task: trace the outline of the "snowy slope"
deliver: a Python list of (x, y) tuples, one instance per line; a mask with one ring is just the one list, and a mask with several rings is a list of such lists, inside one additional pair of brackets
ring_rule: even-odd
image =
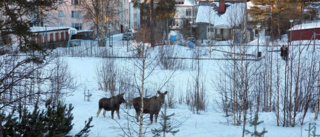
[[(67, 62), (72, 73), (75, 78), (81, 85), (75, 93), (65, 99), (65, 103), (74, 105), (73, 115), (74, 113), (74, 126), (69, 135), (77, 134), (84, 125), (84, 121), (93, 116), (92, 125), (95, 125), (91, 130), (89, 137), (119, 137), (132, 132), (132, 136), (137, 136), (137, 132), (139, 127), (133, 116), (135, 115), (134, 109), (126, 108), (121, 104), (120, 120), (116, 117), (112, 121), (110, 112), (106, 112), (106, 117), (103, 117), (101, 112), (98, 118), (96, 116), (99, 98), (111, 96), (98, 88), (97, 80), (96, 67), (100, 65), (107, 59), (90, 57), (61, 57)], [(242, 126), (233, 126), (233, 121), (232, 117), (225, 117), (223, 112), (214, 104), (214, 99), (219, 99), (219, 95), (215, 88), (215, 82), (220, 80), (222, 75), (223, 65), (227, 61), (223, 60), (202, 60), (202, 74), (207, 95), (208, 106), (206, 111), (195, 114), (189, 109), (185, 102), (181, 104), (177, 103), (175, 109), (168, 109), (168, 114), (175, 113), (175, 115), (172, 119), (173, 125), (176, 125), (179, 131), (174, 137), (238, 137), (242, 136)], [(304, 126), (288, 127), (276, 126), (276, 120), (275, 113), (271, 113), (259, 112), (259, 119), (265, 122), (258, 127), (258, 132), (265, 128), (268, 132), (264, 137), (305, 137), (308, 135), (306, 130), (310, 122), (316, 122), (317, 125), (320, 125), (320, 121), (313, 121), (314, 113), (307, 113)], [(174, 92), (175, 99), (177, 102), (180, 95), (186, 95), (188, 86), (196, 74), (196, 70), (190, 69), (176, 71), (174, 76), (170, 81), (173, 87), (165, 87), (160, 91)], [(201, 51), (201, 58), (209, 58), (209, 47), (190, 49), (186, 47), (175, 45), (174, 49), (176, 57), (192, 57), (197, 50)], [(171, 71), (163, 71), (158, 67), (147, 80), (149, 88), (159, 87), (160, 83), (164, 81)], [(160, 116), (157, 123), (149, 124), (149, 115), (145, 115), (144, 126), (146, 133), (146, 137), (152, 136), (151, 129), (160, 127), (159, 121), (161, 121)], [(225, 53), (220, 51), (230, 51), (230, 46), (222, 46), (218, 47), (213, 47), (212, 58), (226, 58)], [(134, 61), (130, 61), (122, 59), (116, 59), (117, 66), (132, 68)], [(122, 40), (115, 43), (115, 52), (125, 52), (120, 55), (126, 54), (126, 46), (122, 45)], [(84, 101), (84, 96), (83, 92), (88, 90), (92, 93), (91, 101)], [(251, 47), (247, 49), (252, 53), (256, 53), (256, 47)], [(274, 60), (281, 60), (279, 54), (274, 54)], [(261, 52), (267, 52), (267, 47), (260, 47)], [(253, 114), (248, 111), (248, 120), (252, 119)], [(155, 53), (159, 52), (158, 47), (150, 50)], [(196, 63), (186, 59), (183, 63)], [(150, 91), (149, 95), (155, 95), (156, 91)], [(254, 128), (247, 125), (247, 129), (252, 131)], [(171, 133), (166, 136), (172, 137)], [(264, 39), (260, 39), (262, 44)], [(129, 91), (120, 91), (126, 93)], [(251, 44), (256, 45), (253, 41)], [(260, 62), (256, 62), (258, 66)], [(125, 128), (130, 127), (130, 130)], [(279, 47), (274, 48), (278, 49)]]

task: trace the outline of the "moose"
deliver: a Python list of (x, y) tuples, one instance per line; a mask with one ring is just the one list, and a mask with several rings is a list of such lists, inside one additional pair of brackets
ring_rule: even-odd
[[(153, 121), (153, 116), (155, 113), (155, 122), (157, 123), (158, 114), (159, 114), (162, 104), (164, 104), (165, 98), (166, 93), (167, 95), (167, 91), (166, 91), (163, 93), (162, 94), (159, 90), (158, 92), (159, 96), (154, 96), (150, 98), (144, 98), (143, 101), (143, 113), (149, 113), (150, 115), (150, 120), (152, 125)], [(141, 97), (137, 97), (132, 100), (134, 108), (136, 112), (136, 119), (138, 123), (139, 119), (138, 118), (141, 112)]]
[(120, 119), (119, 112), (120, 104), (122, 103), (126, 103), (126, 102), (123, 97), (124, 93), (120, 94), (116, 96), (114, 96), (110, 98), (101, 98), (99, 101), (99, 108), (97, 113), (97, 117), (98, 117), (102, 108), (104, 109), (103, 116), (105, 117), (106, 110), (107, 111), (111, 111), (111, 118), (113, 119), (114, 110), (115, 111), (117, 111), (118, 118)]

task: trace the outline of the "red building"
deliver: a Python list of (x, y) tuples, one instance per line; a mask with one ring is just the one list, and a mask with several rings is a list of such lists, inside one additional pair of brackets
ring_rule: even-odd
[(320, 34), (320, 22), (316, 22), (314, 23), (308, 23), (304, 24), (296, 25), (287, 31), (288, 37), (288, 42), (302, 40), (311, 40), (316, 39), (320, 40), (320, 35), (318, 35), (312, 36), (315, 34)]
[(30, 30), (33, 34), (31, 37), (31, 41), (33, 41), (40, 45), (52, 47), (62, 46), (66, 46), (66, 44), (70, 38), (69, 36), (69, 32), (73, 30), (76, 34), (76, 29), (69, 27), (31, 27)]

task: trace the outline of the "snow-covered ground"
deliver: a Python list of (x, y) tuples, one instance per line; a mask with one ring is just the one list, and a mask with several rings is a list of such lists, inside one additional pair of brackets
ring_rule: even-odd
[[(197, 47), (193, 49), (189, 49), (188, 47), (173, 45), (176, 57), (193, 57), (197, 51), (201, 51), (200, 56), (209, 60), (201, 60), (201, 73), (207, 96), (207, 104), (206, 111), (201, 111), (200, 114), (194, 114), (185, 103), (179, 104), (178, 101), (179, 97), (187, 94), (186, 90), (194, 80), (195, 75), (197, 71), (193, 69), (189, 69), (179, 70), (174, 73), (174, 77), (170, 79), (169, 86), (165, 86), (161, 91), (174, 92), (174, 98), (176, 102), (175, 109), (168, 108), (168, 114), (175, 114), (171, 121), (173, 126), (177, 126), (178, 132), (174, 137), (238, 137), (242, 136), (242, 130), (243, 126), (233, 126), (233, 117), (225, 117), (224, 113), (217, 106), (213, 101), (220, 97), (214, 85), (221, 79), (223, 67), (227, 60), (210, 60), (209, 47)], [(111, 119), (110, 111), (106, 112), (106, 117), (102, 117), (102, 112), (97, 118), (98, 102), (101, 97), (111, 97), (106, 92), (99, 89), (96, 72), (97, 66), (101, 65), (106, 58), (94, 57), (62, 57), (68, 64), (73, 76), (81, 86), (75, 91), (73, 95), (65, 98), (65, 103), (71, 103), (74, 107), (73, 113), (74, 117), (73, 121), (74, 125), (72, 131), (68, 134), (74, 135), (82, 129), (84, 125), (84, 121), (88, 120), (89, 117), (93, 117), (92, 125), (95, 125), (91, 130), (89, 137), (117, 137), (126, 134), (132, 133), (132, 136), (136, 136), (139, 129), (139, 125), (132, 116), (136, 114), (133, 108), (126, 108), (122, 103), (119, 120), (115, 114), (115, 119)], [(308, 128), (310, 122), (315, 122), (319, 130), (320, 121), (314, 121), (314, 113), (307, 113), (304, 126), (298, 125), (294, 127), (288, 127), (276, 126), (276, 116), (274, 112), (259, 112), (259, 120), (264, 122), (257, 127), (259, 132), (264, 128), (269, 132), (265, 134), (265, 137), (308, 137), (308, 132), (304, 130)], [(147, 80), (147, 88), (151, 89), (160, 87), (164, 82), (170, 73), (170, 71), (157, 68)], [(126, 42), (121, 41), (121, 35), (115, 35), (114, 40), (113, 51), (115, 55), (129, 55), (131, 51), (127, 52)], [(226, 53), (220, 51), (230, 51), (230, 46), (224, 46), (214, 47), (213, 45), (212, 50), (211, 58), (220, 59), (227, 59)], [(126, 69), (133, 73), (136, 71), (133, 66), (136, 59), (116, 59), (116, 65)], [(159, 128), (161, 119), (159, 115), (158, 123), (149, 124), (149, 114), (144, 115), (146, 119), (143, 126), (146, 132), (146, 137), (152, 136), (151, 129)], [(92, 95), (89, 101), (84, 101), (84, 92), (89, 90)], [(248, 48), (249, 53), (255, 54), (257, 49), (254, 45)], [(269, 51), (263, 45), (259, 48), (262, 52), (262, 61), (264, 54)], [(273, 59), (282, 61), (278, 53), (275, 53)], [(154, 54), (159, 52), (159, 46), (151, 50)], [(183, 63), (188, 64), (188, 63), (195, 64), (195, 61), (188, 60), (184, 60)], [(253, 114), (248, 110), (248, 120), (252, 119)], [(156, 90), (149, 91), (149, 95), (156, 95)], [(246, 129), (253, 131), (253, 128), (247, 123)], [(259, 44), (265, 43), (265, 39), (261, 38)], [(255, 65), (259, 65), (259, 61), (253, 61)], [(256, 45), (257, 41), (254, 41), (249, 44)], [(131, 91), (119, 91), (122, 93), (127, 93)], [(173, 136), (172, 134), (167, 134), (168, 137)], [(278, 45), (275, 49), (280, 49)], [(136, 92), (135, 96), (139, 95)], [(320, 49), (317, 48), (318, 53)], [(250, 57), (254, 59), (257, 57)]]

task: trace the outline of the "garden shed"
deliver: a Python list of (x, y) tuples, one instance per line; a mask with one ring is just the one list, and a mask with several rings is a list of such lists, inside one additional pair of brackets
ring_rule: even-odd
[[(296, 25), (291, 28), (287, 31), (288, 37), (288, 42), (302, 40), (311, 40), (316, 39), (320, 40), (320, 22), (314, 22), (312, 23), (308, 23)], [(319, 35), (314, 35), (317, 34)]]

